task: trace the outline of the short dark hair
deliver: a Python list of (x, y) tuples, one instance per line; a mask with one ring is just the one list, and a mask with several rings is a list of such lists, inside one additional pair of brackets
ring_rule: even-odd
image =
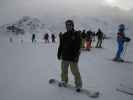
[(67, 20), (66, 19), (65, 24), (71, 23), (70, 24), (74, 26), (74, 24), (73, 20), (69, 20), (71, 19)]

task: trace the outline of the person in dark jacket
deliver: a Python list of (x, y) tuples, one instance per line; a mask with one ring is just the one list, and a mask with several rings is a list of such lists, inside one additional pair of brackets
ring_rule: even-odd
[(52, 43), (55, 43), (56, 36), (53, 34), (51, 34)]
[(49, 34), (47, 32), (44, 36), (44, 39), (45, 43), (49, 43)]
[(32, 43), (37, 41), (36, 40), (35, 34), (32, 34)]
[(102, 29), (98, 29), (98, 32), (96, 33), (97, 39), (98, 40), (97, 43), (96, 48), (102, 48), (103, 35), (104, 35), (102, 31), (100, 30)]
[(62, 60), (61, 65), (61, 80), (64, 86), (65, 85), (68, 83), (68, 67), (70, 66), (71, 71), (74, 76), (75, 80), (75, 84), (77, 92), (78, 90), (79, 92), (81, 87), (82, 89), (82, 82), (81, 77), (78, 66), (78, 62), (80, 53), (80, 45), (81, 41), (80, 34), (79, 32), (74, 30), (74, 24), (73, 20), (68, 20), (64, 23), (66, 24), (66, 30), (68, 31), (63, 34), (59, 34), (60, 42), (58, 50), (58, 55), (57, 53), (58, 59), (61, 59)]

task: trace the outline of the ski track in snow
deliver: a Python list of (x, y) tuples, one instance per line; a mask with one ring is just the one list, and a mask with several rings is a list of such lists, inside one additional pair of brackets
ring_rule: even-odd
[[(9, 43), (9, 39), (6, 37), (1, 37), (0, 40), (0, 100), (91, 100), (91, 98), (89, 98), (85, 95), (77, 94), (79, 93), (74, 93), (74, 91), (70, 91), (66, 89), (55, 87), (49, 84), (48, 81), (51, 77), (52, 78), (60, 79), (60, 61), (58, 61), (56, 55), (57, 55), (57, 51), (58, 43), (54, 44), (50, 43), (51, 44), (45, 44), (42, 42), (37, 43), (33, 44), (29, 41), (25, 39), (21, 44), (19, 40), (15, 39), (13, 43)], [(99, 49), (91, 48), (93, 49), (89, 52), (82, 52), (79, 61), (79, 67), (81, 74), (83, 82), (83, 87), (92, 90), (100, 91), (102, 93), (100, 97), (96, 99), (99, 100), (133, 100), (133, 97), (122, 93), (117, 92), (116, 89), (119, 85), (121, 83), (123, 83), (129, 85), (133, 87), (133, 64), (116, 63), (108, 60), (109, 59), (113, 58), (115, 55), (116, 44), (115, 40), (105, 40), (104, 43), (104, 47), (103, 49)], [(133, 59), (133, 55), (132, 53), (133, 49), (132, 45), (128, 45), (128, 51), (126, 54), (125, 59), (128, 60), (132, 61)], [(69, 72), (69, 81), (72, 85), (74, 83), (73, 78), (73, 77), (70, 71)]]

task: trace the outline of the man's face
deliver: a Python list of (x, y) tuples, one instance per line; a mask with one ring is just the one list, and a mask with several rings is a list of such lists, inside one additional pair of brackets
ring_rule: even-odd
[(74, 29), (74, 25), (71, 23), (66, 23), (66, 27), (67, 31), (72, 31)]

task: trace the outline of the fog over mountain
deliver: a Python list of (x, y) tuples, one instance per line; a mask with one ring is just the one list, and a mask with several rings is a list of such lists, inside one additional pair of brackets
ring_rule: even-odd
[(21, 19), (24, 16), (29, 16), (32, 18), (36, 18), (41, 21), (41, 23), (45, 24), (45, 27), (49, 30), (57, 32), (60, 31), (64, 31), (65, 27), (64, 25), (64, 21), (69, 18), (74, 20), (76, 24), (76, 28), (85, 29), (97, 29), (98, 27), (102, 27), (107, 33), (107, 31), (110, 32), (115, 30), (116, 26), (117, 26), (121, 23), (122, 23), (126, 24), (128, 29), (130, 29), (130, 33), (132, 31), (133, 21), (133, 17), (132, 0), (92, 0), (66, 0), (18, 0), (13, 0), (11, 1), (7, 0), (3, 0), (1, 1), (0, 2), (0, 16), (1, 14), (0, 21), (0, 26), (7, 24), (16, 22), (16, 21)]

